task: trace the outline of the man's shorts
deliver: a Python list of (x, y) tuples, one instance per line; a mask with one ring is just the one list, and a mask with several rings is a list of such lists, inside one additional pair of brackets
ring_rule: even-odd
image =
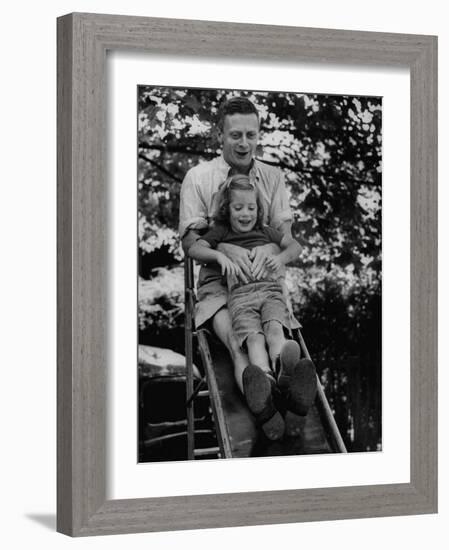
[(215, 314), (221, 309), (227, 305), (228, 299), (228, 292), (227, 287), (222, 284), (221, 277), (220, 279), (212, 280), (198, 287), (197, 292), (197, 300), (195, 308), (195, 325), (198, 328), (214, 317)]
[(278, 282), (264, 281), (260, 281), (240, 286), (230, 292), (228, 303), (234, 333), (241, 347), (243, 346), (249, 334), (258, 333), (264, 334), (263, 326), (270, 321), (276, 321), (280, 323), (288, 334), (290, 334), (290, 321), (289, 314), (282, 286)]

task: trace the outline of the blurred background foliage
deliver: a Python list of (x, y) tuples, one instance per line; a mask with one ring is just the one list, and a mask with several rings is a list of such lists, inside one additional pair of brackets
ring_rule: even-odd
[(247, 95), (256, 105), (261, 116), (261, 131), (257, 155), (260, 160), (280, 167), (284, 173), (294, 215), (293, 234), (304, 246), (300, 259), (288, 268), (287, 281), (295, 314), (304, 326), (303, 333), (322, 380), (346, 442), (350, 450), (375, 450), (381, 447), (381, 191), (382, 113), (381, 98), (307, 94), (284, 92), (253, 92), (209, 89), (181, 89), (141, 86), (138, 95), (139, 309), (140, 343), (167, 347), (183, 353), (183, 254), (177, 232), (181, 183), (188, 169), (220, 154), (215, 125), (218, 107), (222, 101), (234, 95)]

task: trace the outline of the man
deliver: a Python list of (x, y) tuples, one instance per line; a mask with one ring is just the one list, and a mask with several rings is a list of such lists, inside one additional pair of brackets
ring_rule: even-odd
[[(199, 236), (210, 224), (217, 205), (220, 190), (230, 176), (236, 174), (246, 174), (257, 189), (265, 212), (264, 223), (278, 230), (285, 235), (291, 236), (292, 217), (283, 175), (280, 169), (265, 164), (255, 158), (259, 134), (259, 117), (257, 109), (251, 101), (244, 97), (233, 97), (220, 106), (218, 121), (218, 138), (222, 148), (221, 156), (211, 161), (202, 163), (188, 171), (181, 187), (179, 231), (182, 239), (183, 248), (186, 253)], [(202, 265), (198, 283), (198, 301), (195, 319), (197, 328), (211, 320), (214, 332), (227, 348), (233, 361), (237, 384), (244, 395), (243, 373), (248, 366), (248, 358), (239, 345), (233, 333), (227, 303), (227, 290), (216, 270)], [(239, 276), (245, 281), (259, 278), (263, 275), (265, 262), (270, 255), (277, 250), (272, 244), (257, 247), (251, 251), (235, 245), (221, 243), (218, 248), (237, 266)], [(291, 357), (291, 362), (298, 362), (299, 355)]]

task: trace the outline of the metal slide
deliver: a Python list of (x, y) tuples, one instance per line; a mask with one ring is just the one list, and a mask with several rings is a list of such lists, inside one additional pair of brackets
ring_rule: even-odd
[[(232, 363), (226, 348), (204, 329), (195, 331), (193, 319), (194, 301), (193, 261), (185, 258), (185, 349), (187, 368), (187, 395), (188, 459), (216, 456), (221, 458), (267, 456), (278, 456), (342, 452), (347, 452), (319, 379), (316, 400), (304, 420), (301, 436), (274, 442), (268, 441), (256, 426), (252, 415), (246, 405), (244, 399), (235, 382)], [(209, 399), (214, 421), (217, 441), (217, 448), (202, 449), (195, 446), (195, 426), (194, 403), (200, 398)], [(204, 372), (202, 381), (194, 388), (193, 369), (193, 344), (195, 338), (200, 353)], [(295, 336), (301, 347), (303, 356), (311, 359), (300, 330)]]

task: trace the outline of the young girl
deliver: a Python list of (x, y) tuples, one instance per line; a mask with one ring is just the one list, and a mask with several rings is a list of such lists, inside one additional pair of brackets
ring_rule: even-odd
[[(262, 225), (263, 213), (256, 189), (245, 175), (236, 175), (231, 177), (223, 191), (215, 219), (215, 225), (189, 249), (189, 255), (200, 262), (216, 263), (222, 275), (226, 276), (229, 293), (228, 306), (231, 316), (233, 330), (241, 347), (247, 351), (250, 364), (243, 372), (242, 379), (237, 381), (245, 396), (249, 407), (269, 439), (279, 439), (284, 434), (285, 426), (284, 419), (275, 406), (272, 394), (278, 384), (287, 401), (286, 405), (294, 415), (304, 415), (312, 402), (316, 392), (315, 371), (312, 363), (302, 359), (300, 373), (298, 369), (300, 355), (298, 343), (287, 339), (286, 335), (290, 337), (289, 316), (282, 285), (282, 269), (289, 262), (297, 258), (300, 252), (300, 245), (295, 239), (267, 226)], [(221, 242), (230, 243), (251, 250), (255, 247), (274, 242), (282, 249), (280, 253), (269, 258), (265, 265), (265, 273), (262, 278), (243, 281), (238, 267), (215, 247)], [(300, 425), (291, 414), (286, 414), (289, 435), (296, 435)], [(276, 374), (279, 370), (279, 377), (276, 382)]]

